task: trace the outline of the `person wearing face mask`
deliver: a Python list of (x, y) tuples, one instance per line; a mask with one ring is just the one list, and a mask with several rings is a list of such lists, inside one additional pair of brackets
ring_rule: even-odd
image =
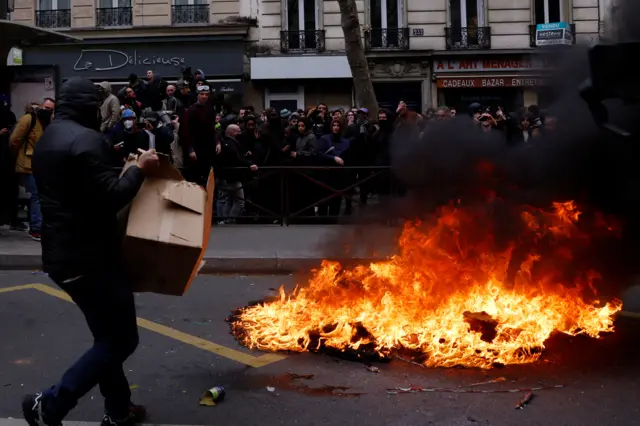
[(32, 158), (36, 144), (37, 144), (46, 128), (50, 124), (55, 106), (55, 101), (50, 98), (45, 98), (42, 104), (35, 108), (34, 111), (26, 114), (19, 120), (10, 137), (10, 145), (12, 152), (16, 159), (16, 163), (15, 170), (19, 177), (20, 183), (31, 195), (30, 199), (29, 214), (29, 233), (32, 239), (39, 242), (42, 223), (40, 203), (38, 196), (38, 192), (32, 172)]
[(130, 154), (136, 154), (139, 143), (139, 135), (140, 129), (136, 126), (137, 118), (136, 114), (131, 109), (125, 109), (122, 113), (121, 119), (107, 134), (112, 149), (114, 165), (121, 166), (126, 160)]

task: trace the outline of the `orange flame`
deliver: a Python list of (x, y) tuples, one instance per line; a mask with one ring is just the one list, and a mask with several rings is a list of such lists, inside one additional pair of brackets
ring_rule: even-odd
[[(426, 367), (463, 366), (489, 368), (496, 364), (517, 364), (533, 362), (539, 358), (545, 342), (554, 331), (597, 338), (603, 333), (613, 331), (613, 316), (623, 308), (618, 299), (607, 303), (585, 299), (586, 290), (593, 290), (592, 282), (599, 275), (589, 270), (575, 278), (572, 286), (562, 285), (562, 268), (542, 267), (544, 258), (533, 248), (523, 255), (513, 281), (507, 278), (510, 265), (515, 258), (514, 251), (527, 242), (529, 247), (540, 247), (546, 241), (553, 254), (551, 264), (560, 264), (572, 258), (567, 242), (587, 239), (575, 224), (581, 215), (573, 202), (554, 203), (552, 213), (529, 210), (521, 213), (525, 231), (519, 235), (519, 241), (499, 251), (487, 220), (467, 209), (449, 207), (443, 210), (432, 227), (418, 221), (406, 225), (399, 240), (400, 254), (387, 260), (345, 270), (336, 262), (324, 261), (305, 288), (297, 288), (288, 296), (281, 287), (279, 300), (243, 309), (232, 326), (234, 332), (248, 347), (274, 351), (280, 350), (299, 351), (317, 350), (322, 346), (343, 350), (368, 347), (384, 357), (397, 350), (409, 351), (420, 356)], [(539, 278), (534, 271), (539, 265), (544, 274)]]

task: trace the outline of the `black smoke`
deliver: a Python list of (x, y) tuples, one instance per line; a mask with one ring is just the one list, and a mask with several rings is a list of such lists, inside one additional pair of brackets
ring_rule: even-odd
[[(545, 134), (533, 143), (512, 145), (506, 143), (502, 132), (480, 133), (468, 116), (462, 115), (448, 122), (434, 122), (426, 126), (422, 137), (403, 135), (392, 142), (394, 171), (408, 188), (409, 202), (404, 201), (400, 214), (406, 218), (419, 217), (433, 213), (441, 206), (455, 202), (469, 205), (500, 200), (501, 205), (515, 205), (524, 204), (543, 208), (555, 201), (574, 200), (587, 215), (598, 213), (614, 216), (623, 229), (621, 237), (597, 241), (588, 261), (597, 263), (617, 285), (627, 281), (630, 275), (639, 273), (640, 235), (640, 103), (633, 100), (608, 99), (604, 103), (608, 110), (610, 121), (618, 127), (629, 132), (630, 136), (621, 136), (596, 124), (590, 108), (581, 93), (595, 69), (590, 68), (589, 47), (577, 45), (567, 49), (549, 51), (547, 55), (555, 70), (549, 79), (556, 100), (543, 114), (557, 119), (558, 129), (552, 134)], [(609, 26), (618, 30), (605, 39), (613, 47), (618, 42), (640, 41), (640, 2), (630, 0), (617, 5), (615, 12), (617, 21)], [(518, 227), (513, 225), (501, 209), (496, 209), (495, 219), (505, 241), (517, 238)], [(622, 80), (608, 82), (617, 89), (627, 89), (615, 86), (629, 83)]]

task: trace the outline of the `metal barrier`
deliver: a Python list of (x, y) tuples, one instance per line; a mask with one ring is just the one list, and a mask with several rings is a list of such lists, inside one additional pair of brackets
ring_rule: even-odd
[[(225, 187), (225, 183), (217, 178), (216, 220), (221, 221), (233, 220), (240, 223), (276, 223), (282, 225), (301, 223), (335, 223), (339, 220), (346, 221), (356, 216), (362, 207), (383, 197), (399, 195), (398, 187), (390, 167), (360, 166), (264, 166), (253, 174), (246, 167), (225, 169), (246, 174), (247, 178), (238, 186)], [(224, 204), (232, 202), (235, 195), (244, 206), (242, 214), (234, 217), (219, 213), (225, 209)], [(233, 206), (226, 205), (227, 212)]]
[[(247, 167), (225, 168), (214, 168), (214, 176), (217, 171), (233, 171), (247, 177), (237, 186), (225, 188), (225, 182), (216, 176), (216, 196), (214, 202), (214, 220), (219, 222), (230, 221), (247, 224), (256, 223), (279, 224), (283, 226), (294, 224), (313, 224), (345, 222), (357, 218), (364, 206), (378, 202), (387, 197), (393, 197), (403, 194), (389, 166), (263, 166), (256, 172), (251, 172)], [(242, 205), (242, 213), (234, 217), (219, 214), (226, 200), (225, 193), (232, 201), (235, 194)]]

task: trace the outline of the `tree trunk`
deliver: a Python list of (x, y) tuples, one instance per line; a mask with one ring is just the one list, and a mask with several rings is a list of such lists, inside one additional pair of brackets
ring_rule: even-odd
[(341, 23), (344, 35), (346, 54), (352, 74), (358, 107), (366, 107), (369, 111), (369, 117), (373, 119), (377, 118), (378, 105), (369, 72), (369, 69), (362, 42), (358, 12), (356, 5), (355, 0), (337, 0), (340, 8), (341, 16)]

